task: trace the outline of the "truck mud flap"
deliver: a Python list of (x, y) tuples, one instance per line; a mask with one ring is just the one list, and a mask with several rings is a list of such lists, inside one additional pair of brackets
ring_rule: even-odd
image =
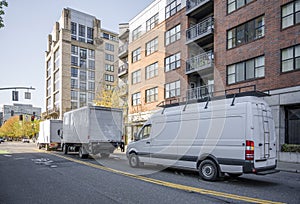
[(262, 171), (255, 173), (258, 175), (264, 175), (276, 173), (280, 172), (280, 170), (274, 169), (270, 170)]

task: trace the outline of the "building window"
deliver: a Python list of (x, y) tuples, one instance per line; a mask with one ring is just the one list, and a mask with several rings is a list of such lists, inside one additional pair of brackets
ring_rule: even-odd
[(95, 80), (95, 72), (93, 71), (89, 71), (88, 74), (88, 79), (91, 80)]
[(227, 10), (228, 14), (242, 7), (247, 4), (248, 4), (254, 0), (227, 0)]
[(106, 64), (105, 65), (105, 70), (107, 71), (114, 72), (114, 65)]
[(86, 69), (87, 67), (87, 63), (85, 59), (80, 59), (80, 68)]
[(87, 85), (85, 81), (81, 81), (80, 84), (80, 91), (86, 91), (87, 89)]
[(146, 56), (147, 56), (153, 53), (158, 50), (158, 38), (156, 38), (150, 41), (151, 42), (146, 43)]
[(146, 103), (148, 103), (158, 101), (158, 87), (157, 87), (150, 89), (146, 90)]
[(80, 93), (80, 107), (86, 106), (86, 93)]
[(78, 92), (73, 90), (71, 92), (71, 100), (78, 100)]
[(73, 110), (78, 108), (78, 102), (72, 101), (71, 104), (71, 109)]
[(299, 70), (300, 68), (300, 45), (295, 46), (291, 47), (281, 50), (281, 70), (282, 72), (286, 72), (295, 70)]
[(59, 53), (60, 50), (59, 49), (55, 51), (54, 56), (54, 70), (58, 68), (59, 68), (60, 64), (60, 51)]
[(265, 56), (261, 56), (256, 58), (245, 61), (235, 64), (231, 65), (227, 67), (227, 84), (232, 84), (243, 81), (258, 78), (264, 77), (265, 75)]
[(132, 73), (132, 84), (135, 84), (141, 82), (141, 70), (139, 70)]
[(141, 58), (141, 48), (139, 48), (135, 50), (132, 52), (132, 63), (133, 63), (140, 60)]
[(282, 29), (292, 26), (299, 23), (300, 21), (300, 0), (297, 0), (292, 2), (288, 4), (287, 4), (282, 7)]
[(227, 48), (230, 49), (244, 44), (249, 43), (257, 39), (264, 37), (265, 33), (265, 29), (264, 16), (262, 16), (243, 24), (238, 26), (232, 29), (227, 31)]
[(148, 79), (152, 78), (156, 76), (158, 76), (158, 62), (157, 62), (155, 63), (154, 63), (150, 65), (145, 68), (146, 75), (146, 79)]
[(92, 44), (93, 44), (93, 28), (87, 27), (87, 43)]
[(88, 102), (93, 102), (95, 99), (95, 94), (93, 93), (88, 93)]
[(132, 105), (135, 106), (141, 104), (141, 94), (139, 91), (138, 93), (132, 94)]
[(148, 31), (152, 29), (158, 24), (159, 20), (159, 13), (156, 14), (150, 18), (150, 19), (146, 21), (146, 31)]
[(180, 96), (180, 80), (176, 81), (171, 83), (165, 84), (165, 98), (169, 98), (173, 97)]
[(71, 38), (74, 40), (78, 39), (77, 38), (77, 24), (75, 22), (71, 22)]
[(167, 3), (167, 5), (165, 9), (165, 13), (166, 19), (172, 16), (178, 12), (181, 8), (181, 0), (168, 0)]
[(76, 79), (71, 79), (71, 89), (77, 89), (78, 87), (78, 80)]
[(84, 42), (85, 42), (85, 26), (80, 24), (79, 25), (79, 41)]
[(95, 61), (93, 60), (88, 60), (88, 68), (94, 70), (95, 70)]
[(87, 50), (82, 48), (80, 48), (80, 59), (87, 59)]
[(141, 36), (141, 26), (137, 27), (134, 31), (133, 29), (132, 36), (132, 41), (133, 41), (137, 39)]
[(105, 43), (105, 49), (109, 51), (114, 51), (114, 45), (109, 43)]
[(114, 56), (110, 54), (105, 53), (105, 58), (108, 62), (109, 61), (113, 62), (114, 60)]
[(78, 75), (78, 69), (77, 68), (71, 67), (71, 77), (76, 77), (77, 79)]
[(180, 53), (178, 53), (173, 55), (172, 55), (166, 58), (165, 59), (165, 72), (167, 72), (175, 69), (180, 67), (181, 65), (181, 58)]
[(88, 55), (90, 59), (95, 59), (95, 51), (94, 50), (90, 50), (89, 48), (88, 53)]
[(88, 90), (91, 91), (95, 91), (95, 83), (93, 82), (88, 82)]
[(169, 30), (165, 33), (165, 44), (168, 45), (180, 39), (181, 35), (180, 33), (181, 27), (180, 23), (179, 25), (176, 26)]
[(72, 45), (71, 46), (71, 54), (72, 54), (77, 56), (78, 54), (78, 46)]
[(112, 82), (114, 82), (114, 76), (113, 75), (105, 74), (105, 81)]
[(285, 143), (290, 144), (295, 144), (300, 145), (300, 136), (299, 138), (300, 132), (300, 107), (299, 105), (297, 106), (287, 106), (285, 107), (286, 115), (286, 129)]
[(74, 66), (78, 66), (78, 57), (74, 56), (71, 56), (71, 65)]
[(86, 71), (80, 70), (80, 80), (82, 81), (86, 81), (86, 75), (87, 77)]

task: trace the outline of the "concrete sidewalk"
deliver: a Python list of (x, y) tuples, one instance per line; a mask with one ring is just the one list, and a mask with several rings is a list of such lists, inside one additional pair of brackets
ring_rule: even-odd
[[(300, 173), (300, 163), (294, 163), (284, 162), (278, 161), (277, 164), (277, 169), (281, 171), (297, 173)], [(124, 152), (123, 153), (119, 148), (115, 150), (113, 154), (114, 155), (118, 157), (123, 160), (127, 160), (126, 153), (126, 147)]]

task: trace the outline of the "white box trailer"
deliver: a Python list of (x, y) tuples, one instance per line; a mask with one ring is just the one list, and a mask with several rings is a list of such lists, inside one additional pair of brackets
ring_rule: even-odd
[(114, 108), (110, 108), (98, 106), (87, 106), (72, 111), (66, 112), (63, 119), (63, 124), (62, 145), (63, 151), (66, 155), (69, 151), (78, 152), (81, 158), (86, 158), (90, 154), (96, 154), (100, 153), (102, 157), (108, 157), (122, 142), (122, 115), (123, 113), (121, 109)]
[(276, 142), (275, 129), (270, 107), (263, 99), (252, 96), (241, 97), (180, 105), (166, 108), (155, 112), (139, 131), (137, 135), (136, 141), (129, 144), (126, 151), (130, 166), (137, 167), (142, 163), (150, 163), (183, 168), (198, 170), (201, 177), (205, 180), (213, 180), (223, 176), (225, 172), (231, 176), (239, 176), (244, 173), (265, 174), (279, 172), (275, 170), (277, 161), (276, 154)]
[(47, 151), (51, 149), (56, 149), (60, 147), (61, 141), (60, 135), (58, 134), (58, 130), (62, 129), (62, 120), (47, 120), (40, 122), (39, 134), (37, 142), (38, 149), (45, 148)]

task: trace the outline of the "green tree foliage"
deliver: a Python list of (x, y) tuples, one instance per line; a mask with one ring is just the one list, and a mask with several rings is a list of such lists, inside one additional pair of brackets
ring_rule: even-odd
[(0, 28), (4, 27), (4, 25), (2, 15), (6, 14), (5, 13), (4, 10), (5, 9), (3, 8), (8, 6), (8, 4), (6, 0), (0, 0)]

